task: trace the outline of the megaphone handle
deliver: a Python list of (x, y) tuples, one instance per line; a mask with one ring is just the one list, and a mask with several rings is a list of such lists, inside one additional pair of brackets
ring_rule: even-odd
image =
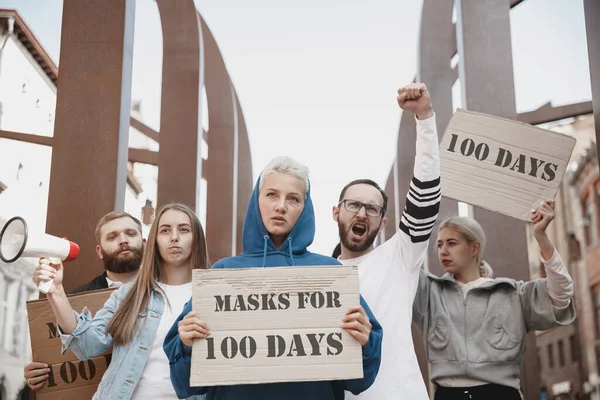
[(52, 285), (54, 280), (52, 279), (53, 280), (45, 281), (41, 281), (38, 286), (39, 293), (40, 292), (45, 294), (49, 294), (48, 293)]
[[(38, 285), (38, 291), (47, 295), (54, 281), (54, 279), (53, 279), (46, 281), (41, 281)], [(61, 262), (60, 258), (52, 257), (51, 257), (47, 259), (49, 259), (51, 263), (59, 263)]]

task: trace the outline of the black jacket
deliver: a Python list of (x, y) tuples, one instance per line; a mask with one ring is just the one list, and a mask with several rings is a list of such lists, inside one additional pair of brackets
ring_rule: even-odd
[(104, 289), (108, 289), (108, 283), (106, 279), (106, 272), (102, 273), (104, 274), (98, 276), (89, 282), (69, 292), (69, 294), (75, 294), (90, 291)]

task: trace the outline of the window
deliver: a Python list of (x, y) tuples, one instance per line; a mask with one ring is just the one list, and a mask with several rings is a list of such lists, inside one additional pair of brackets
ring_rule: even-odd
[(569, 338), (569, 342), (570, 352), (571, 358), (570, 359), (572, 363), (576, 363), (577, 361), (577, 350), (576, 346), (575, 335), (571, 335)]
[(564, 343), (562, 339), (561, 338), (558, 342), (558, 348), (559, 366), (560, 368), (564, 367), (565, 363), (564, 350)]
[(548, 363), (549, 369), (555, 368), (554, 367), (553, 348), (553, 347), (552, 343), (551, 345), (550, 343), (547, 348), (548, 356)]

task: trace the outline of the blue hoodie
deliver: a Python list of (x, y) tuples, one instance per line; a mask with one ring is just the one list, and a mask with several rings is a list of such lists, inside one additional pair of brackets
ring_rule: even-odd
[[(364, 378), (343, 381), (299, 382), (206, 387), (190, 387), (191, 348), (183, 344), (178, 334), (178, 322), (192, 310), (191, 301), (187, 303), (183, 311), (175, 322), (165, 338), (164, 349), (170, 363), (171, 380), (179, 399), (199, 394), (207, 394), (207, 400), (339, 400), (344, 399), (345, 389), (357, 395), (369, 388), (375, 380), (380, 365), (383, 330), (362, 297), (359, 301), (369, 317), (372, 327), (368, 343), (362, 347)], [(238, 268), (284, 266), (339, 265), (338, 261), (333, 258), (308, 252), (307, 247), (312, 243), (315, 232), (315, 217), (309, 189), (303, 210), (298, 221), (279, 250), (274, 245), (262, 221), (258, 204), (258, 182), (256, 183), (248, 208), (243, 229), (243, 253), (238, 256), (223, 259), (214, 264), (213, 268)]]

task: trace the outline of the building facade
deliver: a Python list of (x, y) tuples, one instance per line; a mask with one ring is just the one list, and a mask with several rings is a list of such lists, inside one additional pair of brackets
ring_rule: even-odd
[[(578, 314), (576, 322), (571, 325), (537, 333), (536, 345), (541, 374), (541, 383), (552, 399), (600, 399), (597, 388), (598, 380), (598, 359), (595, 348), (598, 335), (597, 313), (594, 309), (594, 297), (592, 281), (590, 279), (593, 269), (591, 263), (584, 261), (599, 246), (592, 235), (599, 230), (590, 228), (594, 217), (597, 225), (598, 207), (589, 196), (598, 178), (597, 157), (594, 165), (595, 134), (592, 115), (585, 115), (547, 128), (575, 137), (577, 141), (571, 160), (569, 169), (565, 175), (556, 198), (556, 218), (548, 229), (548, 234), (564, 261), (574, 281), (576, 306)], [(540, 260), (538, 247), (530, 231), (527, 231), (530, 275), (532, 279), (546, 276)]]

